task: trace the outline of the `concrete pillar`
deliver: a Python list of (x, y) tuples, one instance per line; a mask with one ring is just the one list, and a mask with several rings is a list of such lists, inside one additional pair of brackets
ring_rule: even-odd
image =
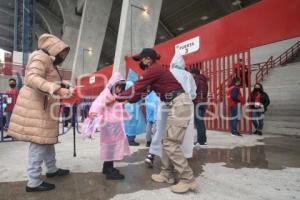
[(83, 10), (76, 48), (75, 55), (75, 59), (73, 64), (72, 73), (72, 80), (81, 75), (93, 72), (97, 70), (97, 68), (107, 27), (108, 22), (112, 5), (112, 0), (86, 0), (84, 5)]
[[(43, 20), (47, 27), (50, 33), (58, 37), (61, 37), (61, 33), (62, 33), (61, 29), (63, 21), (52, 13), (46, 8), (42, 6), (38, 3), (37, 2), (36, 9), (37, 15)], [(39, 34), (38, 36), (40, 36)]]
[(142, 48), (149, 47), (154, 47), (155, 41), (159, 19), (162, 2), (162, 0), (123, 0), (121, 16), (118, 35), (113, 72), (119, 72), (125, 75), (125, 56), (131, 56), (141, 51)]
[(75, 14), (75, 10), (77, 5), (77, 1), (73, 0), (57, 0), (63, 15), (64, 22), (63, 23), (63, 29), (62, 40), (70, 46), (70, 50), (69, 54), (63, 64), (62, 68), (65, 69), (69, 69), (71, 70), (73, 65), (75, 53), (76, 46), (78, 35), (81, 17)]

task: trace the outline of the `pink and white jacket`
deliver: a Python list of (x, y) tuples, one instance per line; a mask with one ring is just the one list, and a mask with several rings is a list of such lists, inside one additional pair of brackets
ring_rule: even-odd
[(83, 137), (91, 137), (95, 132), (97, 128), (100, 132), (100, 159), (104, 161), (122, 160), (126, 155), (130, 155), (130, 152), (127, 138), (125, 134), (124, 121), (125, 120), (130, 118), (129, 114), (125, 110), (122, 103), (112, 101), (113, 97), (111, 90), (112, 86), (119, 81), (125, 80), (120, 73), (114, 73), (108, 82), (105, 89), (103, 90), (93, 103), (89, 111), (89, 114), (96, 113), (96, 117), (93, 119), (89, 118), (84, 122), (83, 129)]

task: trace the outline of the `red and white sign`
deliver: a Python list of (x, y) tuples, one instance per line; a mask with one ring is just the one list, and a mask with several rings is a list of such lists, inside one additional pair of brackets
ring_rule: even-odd
[(181, 55), (184, 55), (188, 54), (198, 51), (200, 48), (200, 37), (199, 36), (195, 37), (191, 39), (185, 41), (176, 45), (175, 46), (175, 50), (179, 50), (179, 53), (180, 51)]

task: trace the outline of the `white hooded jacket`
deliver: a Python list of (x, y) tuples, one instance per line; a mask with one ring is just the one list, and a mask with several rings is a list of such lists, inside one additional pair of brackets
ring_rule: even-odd
[(179, 51), (176, 50), (175, 54), (171, 62), (170, 69), (171, 72), (176, 79), (181, 85), (185, 92), (189, 94), (192, 100), (196, 98), (197, 94), (196, 93), (197, 87), (194, 79), (191, 73), (185, 70), (185, 62), (182, 55), (181, 55)]

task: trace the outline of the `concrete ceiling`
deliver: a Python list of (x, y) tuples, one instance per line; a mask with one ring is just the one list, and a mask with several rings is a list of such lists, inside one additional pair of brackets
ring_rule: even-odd
[[(159, 24), (157, 33), (156, 44), (163, 42), (193, 29), (243, 8), (260, 1), (261, 0), (178, 0), (163, 0), (163, 1)], [(99, 62), (99, 67), (110, 64), (113, 62), (117, 37), (122, 4), (122, 0), (113, 0), (113, 4), (103, 46)], [(36, 36), (43, 32), (51, 32), (49, 29), (49, 25), (46, 18), (51, 18), (53, 24), (57, 24), (60, 31), (63, 25), (63, 16), (57, 0), (36, 0), (38, 12), (36, 19)], [(0, 47), (9, 50), (13, 49), (14, 0), (0, 0)], [(78, 0), (78, 5), (82, 4), (82, 0)], [(44, 15), (42, 12), (44, 9)]]
[(11, 51), (13, 48), (14, 25), (14, 0), (1, 0), (0, 3), (0, 48), (2, 48), (8, 51)]
[[(172, 38), (205, 24), (224, 16), (253, 4), (261, 0), (190, 0), (163, 0), (159, 24), (157, 34), (156, 40), (156, 44), (166, 41)], [(118, 29), (121, 10), (122, 0), (114, 0), (111, 13), (110, 15), (109, 26), (106, 33), (105, 40), (103, 47), (102, 53), (100, 58), (99, 67), (104, 66), (102, 65), (112, 64), (114, 56), (117, 37), (117, 33)]]

